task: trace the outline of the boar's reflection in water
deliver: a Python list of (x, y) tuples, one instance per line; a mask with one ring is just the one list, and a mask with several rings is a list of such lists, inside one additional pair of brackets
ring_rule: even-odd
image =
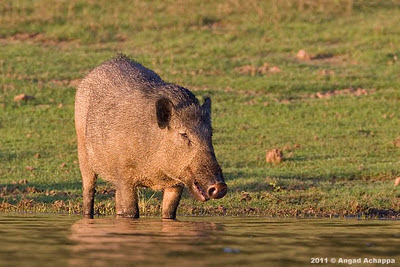
[(81, 264), (93, 266), (97, 265), (101, 266), (116, 261), (134, 264), (147, 263), (161, 264), (166, 258), (170, 258), (183, 253), (196, 253), (203, 254), (198, 248), (201, 243), (211, 244), (215, 243), (218, 235), (215, 231), (224, 231), (224, 227), (220, 224), (205, 222), (156, 221), (139, 221), (122, 218), (104, 218), (95, 220), (87, 219), (83, 219), (77, 222), (72, 226), (70, 240), (73, 241), (71, 264)]
[(142, 186), (164, 191), (162, 210), (162, 218), (174, 220), (184, 186), (200, 201), (222, 198), (227, 191), (222, 172), (215, 156), (212, 141), (211, 114), (211, 99), (206, 97), (202, 106), (192, 92), (180, 86), (165, 82), (155, 73), (123, 55), (119, 55), (97, 67), (86, 76), (78, 87), (75, 102), (75, 123), (77, 135), (79, 161), (83, 184), (83, 210), (85, 215), (92, 218), (95, 192), (95, 183), (98, 175), (116, 185), (116, 214), (126, 217), (139, 217), (138, 200), (136, 188)]

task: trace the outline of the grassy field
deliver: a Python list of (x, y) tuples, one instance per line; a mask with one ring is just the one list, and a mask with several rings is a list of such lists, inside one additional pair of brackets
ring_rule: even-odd
[[(75, 89), (78, 83), (93, 67), (121, 52), (157, 72), (164, 80), (186, 86), (199, 97), (210, 95), (213, 101), (214, 146), (230, 189), (229, 194), (221, 200), (198, 203), (185, 194), (177, 215), (191, 215), (343, 216), (400, 217), (400, 187), (394, 186), (394, 179), (400, 175), (400, 18), (400, 1), (368, 1), (346, 0), (328, 1), (292, 0), (250, 1), (239, 0), (217, 1), (59, 1), (5, 0), (0, 3), (0, 211), (81, 212), (81, 184), (78, 164), (73, 114)], [(114, 210), (114, 192), (111, 185), (101, 181), (97, 188), (96, 209), (100, 214), (112, 214)], [(140, 193), (141, 211), (143, 215), (159, 215), (162, 193), (143, 189)], [(279, 163), (266, 163), (266, 150), (281, 148), (286, 159)], [(32, 100), (15, 102), (13, 97), (22, 93), (34, 96)], [(296, 55), (301, 48), (307, 52), (301, 59)]]

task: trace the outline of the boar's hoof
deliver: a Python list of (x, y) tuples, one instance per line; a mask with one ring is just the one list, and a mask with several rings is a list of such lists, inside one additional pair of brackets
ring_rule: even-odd
[(84, 214), (83, 216), (85, 217), (83, 218), (92, 219), (94, 218), (94, 215), (92, 214)]
[(225, 196), (227, 192), (227, 185), (224, 183), (220, 183), (213, 185), (208, 188), (207, 192), (210, 198), (213, 199), (217, 199), (221, 198)]

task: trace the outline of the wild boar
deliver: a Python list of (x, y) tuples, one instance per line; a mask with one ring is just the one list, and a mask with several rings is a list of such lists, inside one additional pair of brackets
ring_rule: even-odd
[(116, 186), (116, 214), (125, 217), (139, 218), (137, 187), (147, 187), (157, 190), (163, 190), (162, 219), (176, 219), (176, 212), (184, 186), (188, 188), (194, 197), (201, 201), (222, 198), (228, 192), (221, 168), (217, 161), (212, 144), (211, 111), (211, 99), (206, 97), (202, 106), (192, 92), (178, 85), (164, 82), (156, 73), (123, 55), (118, 56), (98, 66), (85, 77), (77, 88), (75, 103), (75, 125), (76, 129), (79, 161), (83, 185), (83, 211), (85, 216), (93, 218), (94, 208), (95, 184), (98, 175)]

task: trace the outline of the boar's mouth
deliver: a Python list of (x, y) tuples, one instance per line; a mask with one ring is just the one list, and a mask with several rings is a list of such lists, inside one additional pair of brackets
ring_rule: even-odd
[(204, 202), (208, 200), (209, 200), (209, 198), (206, 192), (201, 188), (200, 184), (196, 181), (194, 181), (191, 187), (191, 191), (197, 200)]

